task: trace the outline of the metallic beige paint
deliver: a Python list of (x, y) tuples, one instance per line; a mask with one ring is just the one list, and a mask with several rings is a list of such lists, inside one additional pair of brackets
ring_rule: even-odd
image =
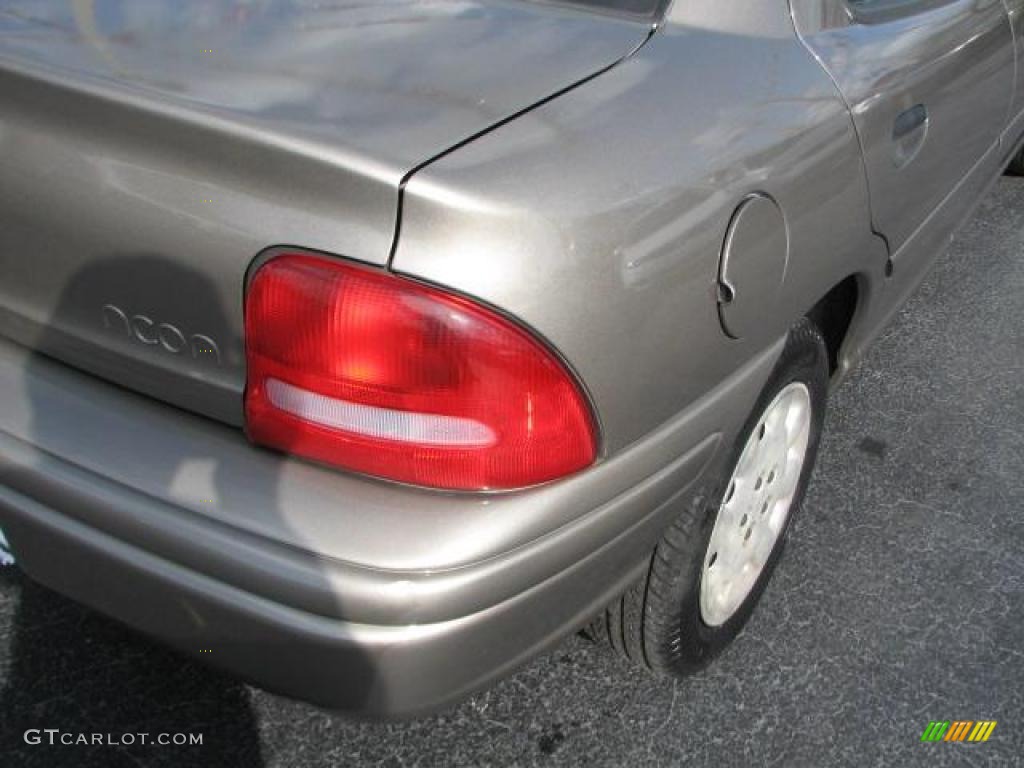
[[(228, 0), (195, 4), (130, 3), (135, 16), (82, 23), (84, 4), (9, 2), (0, 13), (0, 386), (0, 524), (25, 570), (37, 579), (189, 651), (213, 642), (228, 650), (209, 659), (281, 692), (381, 716), (416, 713), (450, 702), (506, 672), (574, 630), (636, 577), (681, 504), (700, 504), (776, 361), (787, 329), (842, 280), (855, 279), (859, 302), (839, 357), (838, 379), (846, 375), (1017, 148), (1024, 119), (1024, 7), (1019, 0), (927, 0), (921, 14), (856, 19), (842, 0), (678, 0), (651, 37), (649, 24), (549, 4), (448, 0), (410, 4), (394, 0), (340, 9), (300, 1), (250, 3), (251, 18), (236, 18)], [(253, 448), (239, 429), (243, 373), (240, 328), (246, 269), (281, 245), (303, 246), (389, 268), (490, 303), (540, 333), (579, 375), (597, 407), (604, 451), (597, 466), (559, 482), (504, 494), (450, 494), (374, 481)], [(197, 333), (216, 341), (221, 367), (147, 342), (164, 325), (171, 347)], [(743, 320), (735, 339), (722, 328), (722, 255), (742, 268), (728, 312)], [(773, 201), (779, 212), (750, 218), (726, 245), (737, 211), (751, 200)], [(143, 339), (103, 326), (108, 305), (141, 322)]]

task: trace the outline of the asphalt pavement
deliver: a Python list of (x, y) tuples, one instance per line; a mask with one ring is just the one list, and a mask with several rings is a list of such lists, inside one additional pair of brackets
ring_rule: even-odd
[[(631, 669), (609, 651), (576, 636), (509, 679), (452, 710), (420, 721), (385, 724), (360, 722), (254, 690), (28, 582), (15, 568), (0, 568), (0, 762), (5, 766), (225, 765), (268, 766), (691, 765), (865, 766), (1024, 765), (1024, 179), (1003, 179), (832, 403), (823, 448), (804, 514), (795, 523), (783, 561), (755, 616), (735, 645), (708, 670), (682, 682), (664, 681)], [(26, 728), (79, 733), (203, 733), (203, 746), (53, 746), (24, 742)], [(999, 724), (984, 744), (921, 743), (921, 735), (930, 720), (995, 720)]]

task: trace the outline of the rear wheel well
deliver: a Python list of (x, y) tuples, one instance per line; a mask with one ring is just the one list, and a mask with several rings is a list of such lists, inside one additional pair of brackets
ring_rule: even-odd
[(839, 366), (841, 349), (850, 328), (859, 297), (859, 287), (856, 277), (851, 275), (836, 285), (807, 313), (807, 317), (819, 328), (826, 342), (830, 374), (834, 374)]

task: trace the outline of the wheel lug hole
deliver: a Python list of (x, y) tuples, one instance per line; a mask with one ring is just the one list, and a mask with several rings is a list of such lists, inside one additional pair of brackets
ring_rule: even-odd
[(770, 471), (770, 472), (767, 479), (767, 483), (770, 484), (775, 480), (776, 475), (776, 471), (774, 469)]
[(742, 528), (746, 527), (747, 523), (748, 523), (749, 517), (747, 514), (744, 514), (740, 522), (740, 527)]
[(708, 564), (709, 569), (710, 567), (714, 566), (714, 565), (718, 558), (718, 553), (714, 552), (709, 559)]
[(762, 477), (758, 477), (755, 483), (754, 490), (758, 492), (761, 488), (763, 484), (763, 479)]
[(745, 545), (748, 541), (749, 541), (752, 535), (752, 527), (746, 530), (743, 540)]

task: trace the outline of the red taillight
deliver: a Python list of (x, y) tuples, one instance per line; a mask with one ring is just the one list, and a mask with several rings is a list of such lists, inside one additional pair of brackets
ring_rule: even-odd
[(589, 407), (574, 379), (550, 351), (517, 325), (478, 304), (404, 278), (305, 253), (274, 257), (255, 272), (246, 298), (245, 323), (248, 376), (245, 403), (248, 436), (255, 442), (348, 469), (408, 483), (450, 489), (504, 489), (528, 486), (561, 477), (590, 465), (596, 457), (596, 432)]

